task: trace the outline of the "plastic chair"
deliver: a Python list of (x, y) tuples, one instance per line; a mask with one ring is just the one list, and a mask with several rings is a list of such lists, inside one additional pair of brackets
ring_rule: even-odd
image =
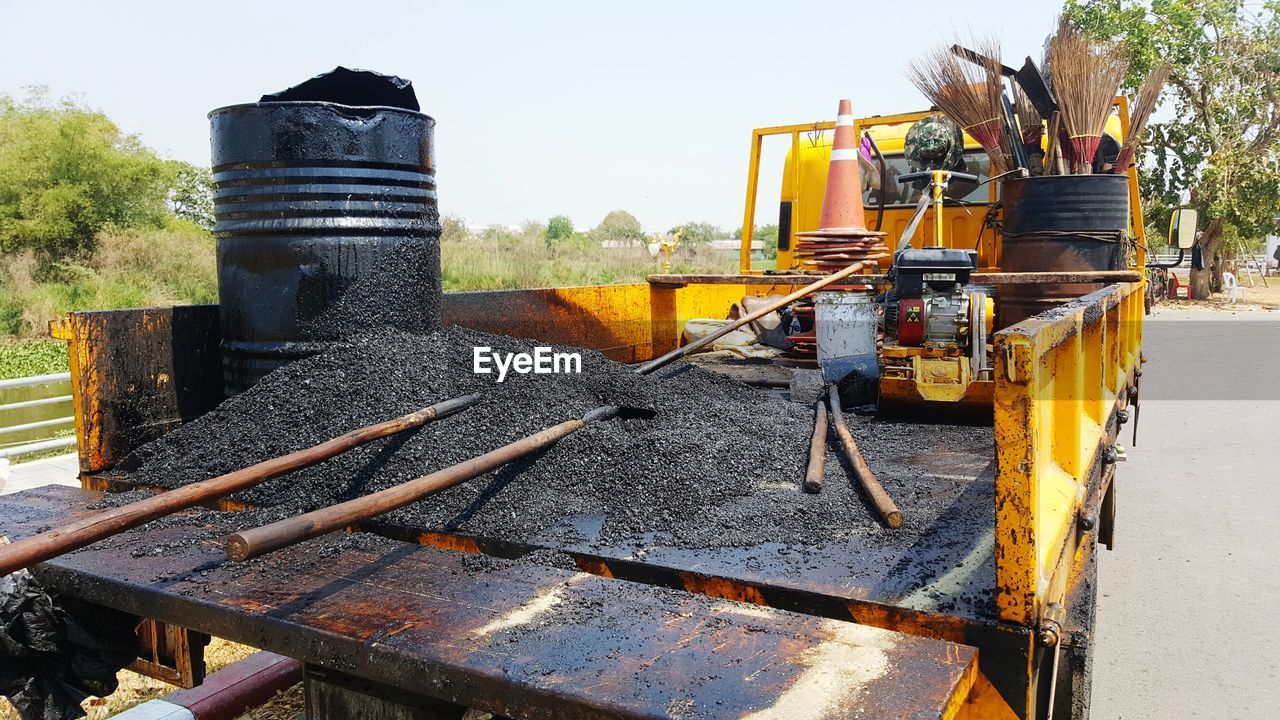
[(1240, 296), (1240, 288), (1236, 276), (1230, 272), (1223, 272), (1223, 289), (1226, 294), (1228, 303), (1233, 304), (1237, 302)]

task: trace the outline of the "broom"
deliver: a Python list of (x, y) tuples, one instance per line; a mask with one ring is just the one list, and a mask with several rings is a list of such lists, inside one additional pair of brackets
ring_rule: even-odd
[(1048, 49), (1049, 69), (1068, 138), (1073, 169), (1077, 172), (1087, 173), (1092, 164), (1116, 94), (1127, 71), (1128, 62), (1115, 44), (1093, 43), (1062, 21)]
[(1028, 169), (1032, 175), (1044, 175), (1044, 151), (1041, 147), (1041, 143), (1045, 130), (1042, 117), (1016, 82), (1012, 85), (1015, 112), (1020, 129), (1018, 135), (1028, 162)]
[[(932, 49), (924, 58), (909, 64), (907, 78), (935, 105), (954, 120), (984, 148), (991, 161), (991, 177), (1010, 171), (1011, 148), (1006, 147), (1007, 143), (1002, 116), (1004, 112), (1002, 75), (993, 61), (985, 67), (962, 61), (953, 54), (949, 45)], [(992, 38), (983, 36), (970, 45), (984, 58), (998, 58), (1000, 54), (999, 44)]]
[(1156, 106), (1160, 95), (1171, 71), (1171, 65), (1167, 63), (1159, 63), (1144, 81), (1139, 90), (1133, 109), (1128, 130), (1124, 138), (1116, 162), (1115, 173), (1125, 173), (1133, 161), (1138, 143)]
[(1020, 127), (1021, 142), (1025, 145), (1039, 145), (1044, 133), (1043, 119), (1018, 85), (1014, 82), (1013, 89), (1015, 111)]

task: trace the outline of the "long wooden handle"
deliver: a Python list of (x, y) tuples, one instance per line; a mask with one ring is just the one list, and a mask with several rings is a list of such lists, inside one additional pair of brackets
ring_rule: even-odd
[(693, 342), (675, 349), (657, 358), (637, 367), (636, 372), (640, 374), (647, 374), (664, 366), (675, 360), (695, 352), (727, 334), (787, 305), (797, 300), (858, 272), (867, 264), (863, 262), (856, 262), (851, 265), (804, 287), (731, 323)]
[(828, 431), (828, 425), (827, 410), (821, 397), (815, 404), (815, 419), (813, 433), (811, 439), (806, 475), (802, 488), (807, 492), (814, 493), (820, 492), (823, 485), (825, 472), (826, 442)]
[(831, 408), (832, 423), (847, 457), (854, 469), (861, 486), (887, 526), (893, 529), (899, 528), (903, 523), (902, 515), (898, 508), (864, 460), (845, 422), (836, 385), (831, 385), (829, 393), (829, 400)]
[(545, 447), (582, 428), (590, 421), (612, 417), (618, 410), (612, 407), (598, 408), (582, 418), (566, 421), (471, 459), (387, 489), (263, 526), (242, 531), (229, 536), (225, 544), (228, 557), (233, 560), (242, 561), (343, 528), (397, 509), (476, 477)]
[(104, 511), (61, 527), (0, 547), (0, 576), (44, 561), (153, 520), (242, 490), (295, 470), (316, 464), (371, 441), (418, 427), (432, 420), (446, 417), (470, 407), (481, 400), (481, 396), (475, 394), (443, 401), (403, 416), (349, 432), (320, 444), (219, 476), (180, 487), (137, 502)]

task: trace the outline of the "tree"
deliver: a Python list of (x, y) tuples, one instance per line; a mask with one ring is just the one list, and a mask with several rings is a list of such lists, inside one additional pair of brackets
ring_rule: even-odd
[(704, 222), (689, 222), (671, 229), (672, 235), (678, 230), (682, 230), (681, 242), (692, 248), (706, 245), (713, 241), (730, 238), (730, 233), (723, 231), (720, 227)]
[(545, 238), (548, 244), (552, 244), (570, 238), (574, 232), (574, 227), (571, 219), (563, 215), (557, 215), (549, 219), (545, 233)]
[(36, 90), (23, 100), (0, 94), (0, 250), (33, 249), (48, 261), (91, 253), (97, 232), (109, 227), (161, 227), (170, 216), (167, 199), (176, 179), (177, 166), (159, 159), (135, 137), (124, 133), (104, 114), (79, 108), (69, 101), (53, 102)]
[(441, 244), (467, 242), (470, 238), (471, 234), (467, 228), (464, 220), (458, 216), (450, 215), (445, 215), (440, 217), (441, 235)]
[(760, 241), (764, 244), (765, 252), (766, 259), (776, 259), (778, 248), (779, 228), (775, 223), (762, 226), (757, 226), (754, 231), (753, 238)]
[(1074, 25), (1095, 36), (1120, 39), (1132, 59), (1130, 88), (1161, 58), (1173, 65), (1166, 97), (1173, 101), (1174, 118), (1151, 123), (1142, 195), (1173, 207), (1184, 194), (1202, 215), (1203, 234), (1199, 242), (1205, 269), (1191, 271), (1191, 296), (1203, 300), (1221, 280), (1220, 256), (1225, 238), (1236, 233), (1247, 236), (1266, 235), (1280, 209), (1280, 0), (1267, 0), (1260, 4), (1231, 0), (1149, 0), (1150, 7), (1142, 0), (1066, 0), (1064, 15)]
[(630, 213), (623, 210), (614, 210), (607, 214), (593, 232), (598, 241), (619, 241), (636, 244), (645, 242), (645, 237), (638, 219)]
[(169, 199), (174, 215), (191, 221), (207, 230), (212, 230), (214, 224), (213, 201), (213, 186), (211, 173), (207, 168), (197, 167), (178, 161), (171, 161), (174, 180)]
[[(766, 259), (776, 259), (779, 234), (778, 224), (767, 224), (762, 226), (755, 226), (752, 235), (753, 243), (758, 241), (763, 244)], [(742, 227), (733, 230), (732, 239), (740, 241), (742, 237)]]

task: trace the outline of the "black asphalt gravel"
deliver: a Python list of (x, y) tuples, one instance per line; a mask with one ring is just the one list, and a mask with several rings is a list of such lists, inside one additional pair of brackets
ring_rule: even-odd
[(386, 522), (419, 530), (442, 530), (512, 542), (554, 546), (593, 544), (613, 547), (630, 542), (692, 548), (852, 540), (875, 545), (911, 546), (943, 519), (960, 527), (957, 542), (991, 524), (994, 511), (990, 491), (974, 492), (972, 487), (991, 456), (992, 428), (901, 423), (850, 414), (853, 431), (868, 461), (905, 513), (905, 527), (894, 532), (881, 527), (831, 445), (825, 489), (817, 496), (800, 492), (813, 410), (684, 363), (645, 377), (594, 352), (581, 351), (581, 375), (508, 375), (505, 382), (472, 372), (473, 347), (486, 346), (506, 352), (529, 351), (532, 342), (451, 328), (425, 336), (386, 330), (368, 334), (277, 371), (207, 415), (138, 450), (124, 465), (133, 483), (170, 488), (228, 472), (451, 397), (481, 391), (486, 401), (456, 416), (369, 445), (238, 494), (234, 499), (261, 507), (243, 518), (245, 527), (379, 490), (470, 458), (604, 404), (653, 410), (652, 417), (595, 422), (545, 451), (390, 514)]

